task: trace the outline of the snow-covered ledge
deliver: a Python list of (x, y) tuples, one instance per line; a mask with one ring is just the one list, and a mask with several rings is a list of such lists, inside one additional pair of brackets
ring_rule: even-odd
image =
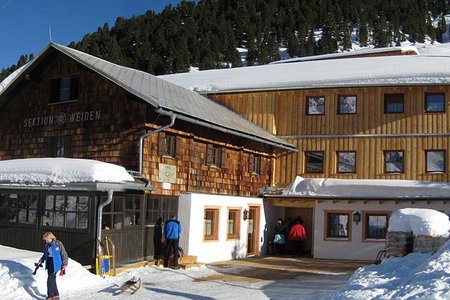
[[(17, 159), (0, 161), (0, 185), (3, 187), (49, 187), (53, 188), (60, 187), (87, 188), (95, 190), (108, 190), (115, 186), (114, 190), (133, 189), (143, 189), (140, 184), (135, 183), (134, 179), (122, 166), (89, 159), (55, 158), (28, 158), (26, 159)], [(104, 187), (99, 188), (100, 184)]]

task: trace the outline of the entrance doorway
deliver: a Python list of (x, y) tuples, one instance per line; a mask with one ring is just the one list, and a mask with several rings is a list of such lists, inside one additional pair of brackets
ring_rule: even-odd
[(259, 255), (259, 229), (260, 217), (259, 219), (260, 213), (260, 207), (256, 206), (250, 206), (249, 209), (247, 223), (248, 221), (247, 238), (247, 256), (250, 256)]
[(303, 226), (305, 227), (307, 238), (303, 243), (302, 248), (304, 254), (308, 255), (312, 255), (312, 247), (313, 225), (313, 208), (302, 208), (286, 207), (286, 219), (290, 218), (294, 222), (299, 216), (303, 222)]

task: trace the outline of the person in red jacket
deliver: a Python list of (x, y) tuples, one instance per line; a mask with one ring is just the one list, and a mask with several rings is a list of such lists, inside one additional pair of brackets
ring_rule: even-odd
[(303, 225), (301, 224), (303, 223), (301, 218), (300, 217), (296, 219), (295, 225), (293, 225), (289, 233), (288, 241), (290, 242), (291, 246), (291, 251), (292, 255), (297, 255), (299, 258), (302, 254), (302, 245), (304, 240), (306, 240), (306, 231)]

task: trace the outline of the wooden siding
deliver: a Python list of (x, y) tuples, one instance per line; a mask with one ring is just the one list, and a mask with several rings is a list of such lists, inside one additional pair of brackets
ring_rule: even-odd
[[(296, 145), (300, 151), (296, 153), (284, 153), (278, 156), (276, 160), (274, 179), (275, 184), (283, 185), (289, 183), (298, 175), (306, 177), (321, 177), (359, 179), (367, 178), (374, 179), (404, 179), (434, 181), (449, 181), (449, 160), (450, 139), (447, 135), (450, 131), (448, 119), (450, 109), (449, 104), (450, 86), (412, 86), (410, 87), (375, 87), (293, 90), (232, 94), (208, 95), (215, 99), (271, 132), (280, 136), (288, 136), (288, 141)], [(446, 150), (446, 172), (433, 174), (425, 172), (425, 150)], [(384, 150), (404, 150), (404, 173), (388, 174), (384, 172)], [(336, 151), (356, 151), (357, 163), (357, 170), (355, 174), (345, 174), (336, 172)], [(306, 151), (324, 151), (324, 173), (305, 173), (304, 156)], [(425, 113), (425, 93), (445, 93), (445, 112)], [(384, 113), (384, 95), (392, 93), (404, 94), (404, 113)], [(338, 114), (338, 95), (355, 95), (357, 99), (357, 114)], [(321, 115), (306, 115), (306, 100), (307, 96), (325, 96), (325, 113)]]
[[(21, 158), (49, 156), (49, 144), (54, 137), (69, 137), (71, 146), (70, 157), (94, 159), (120, 165), (129, 170), (139, 170), (139, 139), (146, 132), (167, 124), (167, 117), (157, 115), (147, 103), (129, 94), (125, 90), (60, 53), (50, 55), (35, 69), (29, 75), (30, 80), (25, 80), (8, 95), (10, 99), (3, 104), (0, 110), (0, 136), (2, 140), (0, 147), (0, 160)], [(155, 194), (177, 196), (182, 192), (194, 192), (217, 193), (228, 195), (258, 196), (260, 188), (271, 184), (273, 163), (272, 149), (266, 149), (261, 145), (178, 120), (176, 120), (174, 127), (165, 131), (177, 135), (177, 158), (173, 159), (158, 155), (158, 144), (157, 135), (152, 135), (144, 140), (144, 157), (143, 174), (151, 179)], [(79, 100), (49, 104), (51, 80), (69, 74), (79, 77)], [(219, 168), (205, 165), (206, 144), (214, 144), (224, 148), (224, 166)], [(159, 162), (176, 166), (176, 183), (172, 183), (170, 189), (164, 188), (159, 178)], [(262, 174), (253, 174), (248, 171), (249, 154), (262, 155), (265, 167)], [(70, 114), (98, 112), (100, 117), (93, 120), (67, 122)], [(42, 124), (43, 116), (55, 116), (53, 124)], [(56, 123), (56, 116), (66, 116), (65, 122)], [(266, 103), (259, 108), (264, 109)]]

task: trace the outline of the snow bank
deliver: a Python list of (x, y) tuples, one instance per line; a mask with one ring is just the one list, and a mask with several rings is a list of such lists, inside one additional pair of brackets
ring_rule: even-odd
[(433, 255), (421, 253), (412, 253), (404, 257), (389, 258), (379, 265), (372, 265), (358, 269), (349, 280), (346, 286), (340, 289), (331, 299), (397, 299), (450, 299), (450, 240), (438, 252)]
[(403, 209), (400, 209), (393, 212), (390, 218), (388, 231), (393, 232), (399, 231), (404, 232), (412, 232), (416, 236), (423, 235), (437, 237), (449, 237), (450, 224), (449, 217), (444, 213), (431, 209), (407, 208)]
[(98, 182), (121, 183), (128, 181), (134, 181), (133, 177), (122, 167), (117, 165), (93, 160), (81, 159), (59, 158), (30, 158), (28, 159), (20, 159), (0, 161), (0, 182), (11, 184), (35, 184), (44, 185), (74, 183)]

